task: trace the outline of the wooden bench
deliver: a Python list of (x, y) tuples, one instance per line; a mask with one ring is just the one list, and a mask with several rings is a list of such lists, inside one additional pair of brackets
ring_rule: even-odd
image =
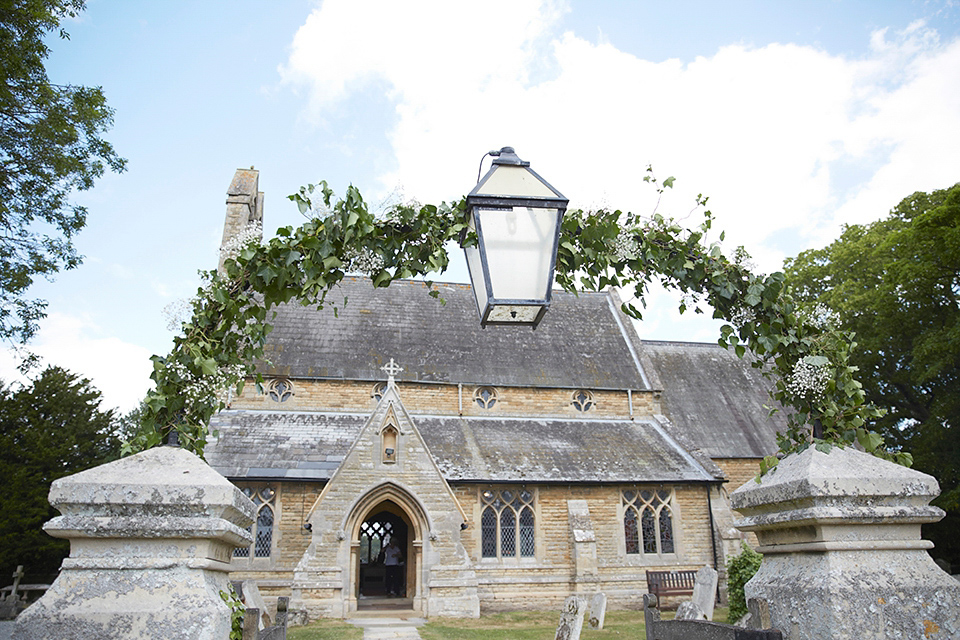
[(657, 596), (658, 601), (665, 596), (680, 595), (692, 595), (694, 588), (697, 570), (652, 571), (646, 571), (647, 591)]

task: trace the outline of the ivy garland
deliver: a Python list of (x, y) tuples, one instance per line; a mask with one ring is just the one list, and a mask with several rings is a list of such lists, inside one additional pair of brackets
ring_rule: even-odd
[[(155, 389), (145, 398), (142, 434), (125, 444), (125, 454), (177, 439), (182, 447), (202, 456), (211, 417), (227, 405), (228, 393), (241, 393), (245, 378), (255, 375), (252, 364), (263, 357), (273, 307), (295, 299), (305, 306), (326, 306), (328, 292), (349, 272), (366, 272), (375, 287), (385, 287), (395, 280), (443, 272), (450, 263), (445, 245), (468, 231), (465, 201), (439, 205), (397, 204), (380, 216), (373, 215), (353, 185), (337, 200), (325, 181), (287, 197), (311, 218), (299, 228), (285, 227), (263, 245), (257, 232), (241, 234), (225, 251), (223, 270), (203, 273), (205, 283), (192, 302), (193, 318), (184, 324), (168, 356), (153, 356)], [(713, 317), (725, 320), (718, 342), (743, 357), (749, 352), (774, 382), (771, 397), (788, 410), (788, 428), (777, 437), (782, 455), (800, 451), (812, 445), (824, 450), (857, 443), (866, 451), (908, 466), (913, 462), (909, 453), (885, 451), (882, 438), (866, 426), (883, 411), (867, 403), (848, 355), (856, 345), (853, 334), (841, 332), (829, 311), (798, 309), (784, 285), (783, 273), (755, 274), (748, 267), (746, 253), (739, 247), (732, 260), (724, 255), (718, 242), (708, 244), (705, 238), (714, 221), (703, 195), (695, 203), (705, 218), (697, 230), (689, 230), (656, 212), (649, 218), (618, 210), (568, 211), (563, 220), (556, 269), (556, 283), (567, 291), (599, 291), (611, 286), (633, 291), (634, 299), (623, 304), (623, 312), (639, 320), (647, 286), (655, 279), (685, 295), (679, 310), (703, 313), (698, 300), (713, 309)], [(644, 179), (661, 194), (673, 184), (673, 177), (659, 182), (650, 169)], [(778, 456), (770, 456), (761, 462), (761, 474), (776, 465)], [(464, 241), (477, 242), (472, 233)]]

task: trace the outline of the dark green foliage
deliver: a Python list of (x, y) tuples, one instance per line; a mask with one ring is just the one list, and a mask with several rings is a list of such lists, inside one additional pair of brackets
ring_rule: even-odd
[(825, 304), (838, 313), (841, 327), (856, 334), (857, 347), (850, 360), (858, 368), (867, 400), (886, 410), (886, 415), (876, 421), (875, 428), (892, 446), (913, 452), (915, 468), (937, 477), (943, 494), (934, 503), (949, 511), (943, 523), (924, 526), (924, 533), (937, 544), (932, 554), (960, 565), (960, 539), (955, 533), (960, 521), (960, 184), (930, 193), (915, 193), (898, 204), (886, 218), (870, 224), (845, 227), (839, 239), (823, 249), (807, 251), (787, 262), (787, 277), (796, 297), (806, 305)]
[(221, 590), (219, 593), (221, 598), (231, 610), (231, 630), (229, 640), (243, 640), (243, 634), (245, 607), (231, 584), (229, 588), (229, 592)]
[(746, 543), (742, 543), (742, 552), (738, 555), (731, 558), (727, 563), (727, 574), (729, 609), (727, 623), (734, 624), (748, 613), (744, 591), (744, 586), (756, 573), (760, 568), (763, 556), (749, 547)]
[(86, 224), (87, 209), (69, 202), (72, 191), (90, 189), (107, 167), (119, 173), (126, 163), (100, 135), (112, 126), (114, 112), (108, 107), (101, 88), (51, 84), (43, 65), (50, 51), (43, 38), (57, 29), (62, 39), (68, 36), (59, 26), (61, 19), (77, 15), (84, 8), (85, 0), (0, 0), (0, 187), (0, 307), (0, 339), (23, 343), (35, 333), (37, 320), (44, 316), (45, 302), (23, 298), (36, 276), (51, 277), (60, 270), (77, 267), (81, 260), (72, 243), (72, 237)]
[(52, 538), (42, 531), (42, 524), (59, 514), (46, 502), (50, 485), (55, 479), (81, 471), (118, 457), (120, 441), (113, 433), (113, 412), (99, 410), (100, 394), (89, 381), (58, 367), (49, 367), (29, 386), (16, 389), (0, 386), (0, 476), (3, 480), (3, 490), (0, 494), (0, 576), (10, 576), (18, 564), (23, 564), (28, 575), (56, 573), (69, 548), (66, 541)]

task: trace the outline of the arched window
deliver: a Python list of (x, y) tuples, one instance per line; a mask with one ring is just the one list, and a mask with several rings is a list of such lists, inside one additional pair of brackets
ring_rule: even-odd
[(535, 554), (535, 539), (534, 516), (531, 508), (527, 505), (521, 512), (519, 520), (519, 527), (520, 553), (521, 557), (533, 557)]
[(673, 525), (672, 511), (673, 491), (661, 489), (622, 490), (623, 524), (625, 550), (627, 554), (671, 554), (676, 553)]
[(265, 558), (270, 557), (272, 549), (273, 534), (275, 515), (275, 502), (276, 492), (271, 486), (262, 486), (258, 488), (244, 486), (242, 490), (245, 495), (252, 500), (257, 508), (255, 523), (246, 529), (253, 534), (253, 543), (246, 547), (238, 547), (234, 549), (233, 557), (238, 558)]
[(624, 533), (626, 544), (626, 553), (631, 554), (639, 554), (639, 532), (637, 524), (637, 518), (636, 511), (632, 508), (626, 508), (624, 515)]
[(268, 504), (264, 504), (259, 511), (256, 525), (257, 525), (254, 548), (254, 553), (255, 557), (269, 557), (271, 553), (273, 527), (274, 521), (273, 509)]
[(489, 506), (484, 509), (481, 519), (482, 557), (489, 558), (496, 558), (498, 549), (497, 540), (497, 518), (496, 513), (493, 507)]
[(378, 403), (382, 398), (386, 389), (386, 383), (382, 382), (378, 382), (374, 387), (371, 395)]
[(499, 558), (536, 557), (536, 537), (534, 505), (535, 494), (523, 488), (518, 490), (514, 489), (487, 489), (481, 492), (481, 500), (483, 507), (481, 518), (481, 556), (485, 558)]

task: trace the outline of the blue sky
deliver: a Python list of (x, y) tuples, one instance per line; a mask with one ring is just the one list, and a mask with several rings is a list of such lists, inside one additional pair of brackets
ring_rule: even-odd
[[(54, 40), (48, 70), (53, 81), (102, 86), (117, 115), (109, 139), (130, 164), (127, 173), (108, 176), (76, 198), (90, 208), (89, 222), (76, 241), (85, 264), (33, 289), (49, 302), (48, 317), (31, 348), (50, 362), (90, 376), (109, 406), (132, 409), (149, 387), (150, 354), (167, 352), (172, 336), (162, 309), (196, 292), (198, 270), (215, 267), (227, 186), (236, 168), (256, 166), (266, 198), (265, 232), (303, 221), (286, 196), (305, 183), (326, 179), (340, 193), (352, 182), (374, 203), (396, 196), (427, 202), (456, 199), (473, 187), (480, 157), (486, 150), (510, 144), (578, 207), (609, 206), (648, 213), (656, 202), (640, 179), (649, 163), (661, 177), (677, 176), (676, 188), (659, 205), (660, 212), (698, 223), (689, 213), (696, 193), (706, 193), (729, 248), (744, 244), (761, 271), (777, 270), (784, 258), (831, 241), (844, 224), (876, 220), (912, 191), (947, 187), (960, 180), (960, 8), (956, 1), (695, 2), (492, 0), (483, 3), (343, 0), (273, 2), (89, 1), (86, 13), (66, 24), (71, 40)], [(717, 326), (675, 313), (675, 300), (653, 291), (639, 333), (648, 339), (714, 340)], [(13, 358), (0, 357), (0, 378), (13, 379)], [(441, 279), (463, 279), (460, 267)]]

